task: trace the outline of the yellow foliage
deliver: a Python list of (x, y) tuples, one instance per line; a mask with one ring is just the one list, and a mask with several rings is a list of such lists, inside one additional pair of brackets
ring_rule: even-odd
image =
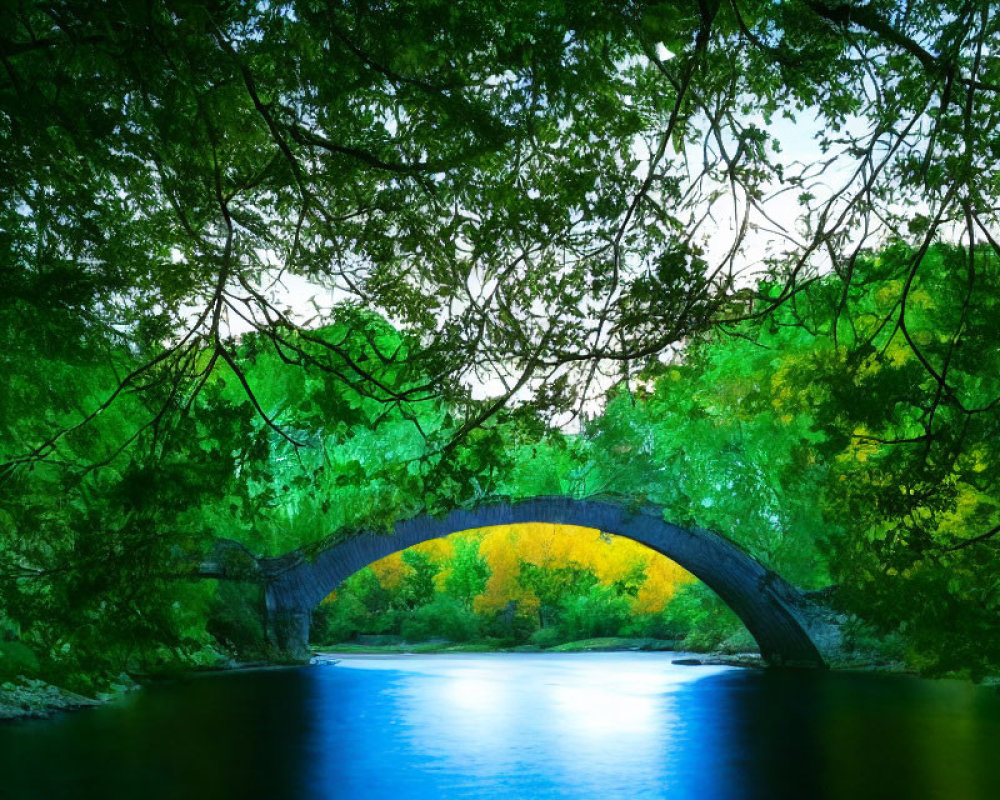
[[(640, 613), (657, 613), (663, 610), (673, 596), (682, 586), (695, 580), (693, 576), (670, 559), (648, 550), (649, 559), (646, 565), (646, 579), (640, 589), (633, 606), (634, 611)], [(631, 546), (642, 547), (636, 543), (629, 542)]]
[(958, 482), (955, 487), (957, 491), (954, 508), (940, 515), (938, 520), (937, 533), (955, 539), (967, 538), (981, 529), (992, 527), (992, 523), (1000, 507), (993, 497), (964, 482)]
[(382, 586), (387, 589), (395, 589), (401, 584), (408, 573), (409, 568), (402, 560), (402, 551), (392, 554), (371, 564), (371, 568)]
[(881, 447), (879, 443), (870, 438), (870, 432), (862, 426), (855, 429), (850, 443), (843, 451), (836, 456), (836, 460), (841, 463), (855, 461), (864, 463), (872, 456), (880, 453)]
[[(591, 528), (543, 523), (527, 523), (519, 525), (497, 526), (475, 532), (483, 537), (479, 551), (491, 568), (491, 574), (484, 593), (475, 600), (476, 611), (500, 610), (512, 599), (523, 608), (537, 607), (539, 599), (518, 584), (517, 577), (522, 560), (547, 569), (575, 565), (592, 570), (602, 584), (609, 585), (626, 578), (638, 563), (647, 574), (633, 606), (635, 612), (648, 613), (661, 611), (680, 586), (694, 580), (692, 576), (669, 559), (632, 540), (607, 534)], [(454, 536), (465, 536), (474, 532), (463, 532)]]
[(432, 562), (441, 563), (450, 560), (454, 554), (454, 548), (452, 536), (428, 541), (414, 546), (412, 549), (422, 553), (430, 558)]
[(901, 336), (897, 336), (892, 339), (885, 350), (885, 354), (889, 359), (893, 367), (900, 367), (906, 364), (910, 360), (915, 357), (912, 350)]
[[(521, 561), (552, 569), (572, 565), (592, 570), (602, 584), (609, 585), (626, 578), (639, 564), (646, 575), (632, 606), (635, 613), (655, 613), (661, 611), (681, 586), (696, 579), (669, 559), (630, 539), (603, 533), (596, 529), (574, 526), (543, 523), (525, 523), (464, 531), (416, 545), (413, 549), (423, 553), (442, 567), (435, 577), (436, 589), (442, 592), (452, 571), (449, 563), (455, 552), (454, 542), (460, 537), (476, 537), (480, 539), (479, 552), (490, 568), (490, 575), (483, 593), (474, 599), (474, 611), (482, 613), (501, 610), (512, 600), (523, 614), (538, 610), (539, 598), (518, 583)], [(411, 571), (399, 551), (373, 563), (371, 568), (382, 586), (390, 590), (397, 588)]]
[(337, 598), (337, 592), (338, 591), (334, 590), (321, 601), (321, 605), (326, 605), (331, 604), (336, 602)]
[[(370, 566), (382, 587), (389, 590), (397, 588), (412, 570), (402, 559), (402, 551), (398, 551), (375, 562)], [(435, 539), (416, 545), (411, 549), (420, 552), (429, 557), (431, 561), (438, 563), (447, 562), (453, 554), (453, 545), (449, 538)]]

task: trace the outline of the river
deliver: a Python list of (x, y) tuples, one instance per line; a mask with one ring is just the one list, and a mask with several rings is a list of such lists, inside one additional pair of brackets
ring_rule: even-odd
[(931, 681), (902, 676), (808, 672), (766, 672), (725, 667), (672, 665), (670, 653), (600, 653), (596, 654), (497, 654), (343, 657), (336, 665), (200, 676), (148, 688), (104, 708), (0, 727), (0, 799), (191, 800), (198, 798), (464, 799), (624, 798), (823, 800), (903, 799), (994, 800), (1000, 797), (1000, 694), (957, 681)]

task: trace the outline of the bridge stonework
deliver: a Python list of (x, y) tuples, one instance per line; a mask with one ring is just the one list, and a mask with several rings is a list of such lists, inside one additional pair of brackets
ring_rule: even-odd
[(673, 560), (708, 585), (739, 616), (759, 646), (763, 659), (772, 666), (821, 667), (840, 650), (840, 630), (826, 610), (810, 602), (799, 590), (768, 569), (727, 538), (708, 531), (685, 529), (664, 521), (659, 508), (639, 508), (604, 500), (576, 500), (562, 496), (483, 505), (473, 510), (457, 510), (442, 518), (426, 515), (397, 523), (392, 534), (362, 533), (326, 549), (311, 560), (297, 552), (259, 562), (267, 581), (266, 602), (269, 635), (273, 644), (290, 662), (308, 658), (308, 639), (312, 610), (348, 576), (381, 558), (419, 543), (469, 529), (520, 523), (555, 523), (591, 528), (636, 540)]

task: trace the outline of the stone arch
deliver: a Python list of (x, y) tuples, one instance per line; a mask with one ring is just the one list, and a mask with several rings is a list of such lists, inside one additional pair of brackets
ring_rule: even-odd
[(426, 541), (469, 529), (520, 523), (555, 523), (591, 528), (632, 539), (675, 561), (710, 587), (739, 616), (759, 646), (763, 658), (769, 665), (825, 667), (823, 654), (839, 647), (839, 630), (792, 585), (767, 568), (726, 537), (704, 530), (683, 528), (664, 521), (661, 509), (654, 507), (633, 508), (627, 504), (602, 500), (578, 500), (566, 497), (545, 497), (515, 502), (490, 503), (471, 510), (457, 510), (441, 518), (425, 515), (397, 523), (392, 534), (363, 533), (331, 546), (310, 558), (299, 551), (259, 562), (266, 579), (266, 600), (269, 634), (275, 645), (292, 660), (300, 660), (308, 655), (307, 643), (312, 610), (348, 576), (385, 556)]

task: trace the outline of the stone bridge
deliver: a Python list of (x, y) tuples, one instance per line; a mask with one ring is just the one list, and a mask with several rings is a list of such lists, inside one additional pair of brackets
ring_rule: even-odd
[(773, 666), (821, 667), (840, 648), (840, 631), (827, 609), (813, 604), (804, 594), (725, 537), (708, 531), (682, 528), (664, 521), (661, 508), (647, 506), (639, 508), (605, 500), (577, 500), (563, 496), (487, 504), (472, 510), (457, 510), (442, 518), (426, 515), (397, 523), (392, 534), (362, 533), (308, 556), (298, 550), (273, 559), (254, 559), (246, 552), (243, 565), (224, 567), (219, 561), (202, 564), (203, 576), (251, 578), (264, 583), (268, 634), (273, 644), (289, 661), (308, 659), (308, 636), (313, 609), (348, 576), (379, 559), (416, 544), (464, 530), (517, 523), (556, 523), (596, 529), (637, 541), (670, 558), (708, 585), (741, 619), (757, 643), (764, 661)]

